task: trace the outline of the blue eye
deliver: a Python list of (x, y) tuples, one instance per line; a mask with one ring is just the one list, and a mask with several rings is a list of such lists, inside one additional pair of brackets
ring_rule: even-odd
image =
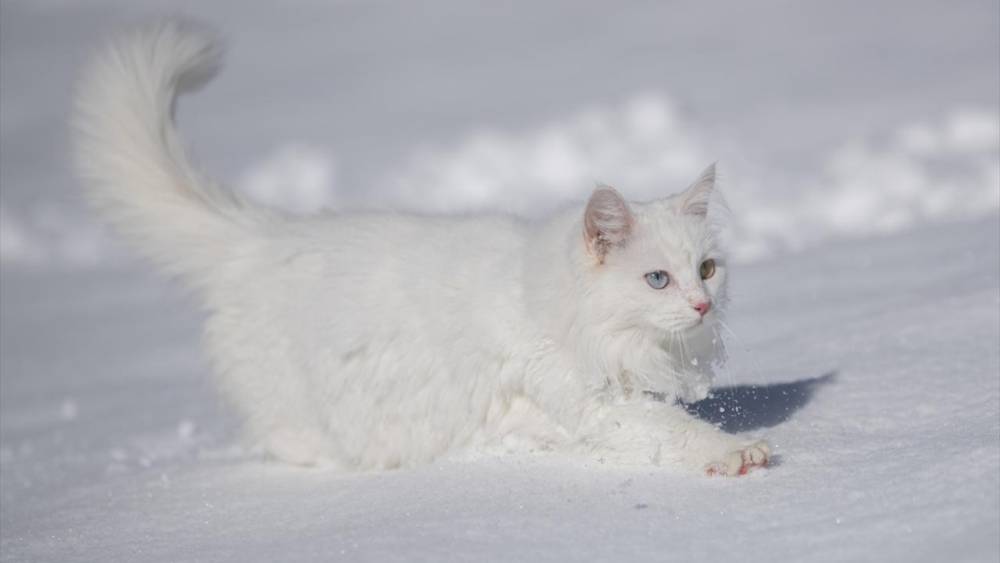
[(645, 278), (650, 287), (657, 290), (665, 288), (669, 283), (669, 274), (665, 271), (659, 270), (645, 274)]

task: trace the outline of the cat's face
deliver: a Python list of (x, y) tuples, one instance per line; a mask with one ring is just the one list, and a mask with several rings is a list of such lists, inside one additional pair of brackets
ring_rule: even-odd
[(714, 185), (714, 167), (710, 167), (687, 191), (663, 200), (641, 204), (629, 204), (612, 188), (598, 188), (588, 203), (584, 221), (584, 243), (594, 262), (589, 272), (591, 297), (601, 304), (599, 313), (615, 328), (628, 329), (635, 328), (668, 336), (686, 332), (713, 321), (725, 297), (726, 261), (717, 243), (716, 231), (708, 218), (708, 204)]

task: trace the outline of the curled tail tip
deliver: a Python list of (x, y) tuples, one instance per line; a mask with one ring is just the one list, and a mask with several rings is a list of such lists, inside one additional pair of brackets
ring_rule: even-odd
[(75, 84), (70, 125), (75, 137), (86, 139), (107, 132), (116, 124), (144, 124), (151, 127), (161, 119), (172, 119), (174, 98), (180, 94), (199, 88), (216, 75), (221, 68), (225, 49), (220, 34), (205, 22), (183, 17), (169, 17), (121, 30), (109, 38), (100, 49), (96, 50), (82, 70)]
[(79, 75), (74, 88), (70, 126), (77, 172), (90, 177), (95, 162), (106, 160), (95, 156), (111, 154), (109, 149), (119, 152), (123, 146), (152, 140), (153, 132), (172, 120), (174, 98), (180, 93), (203, 84), (220, 69), (222, 50), (218, 36), (202, 23), (182, 18), (165, 18), (116, 32), (92, 54)]
[(216, 75), (221, 68), (225, 50), (225, 44), (220, 33), (204, 22), (186, 17), (167, 17), (122, 30), (111, 36), (102, 49), (98, 50), (84, 69), (79, 86), (83, 90), (94, 87), (96, 82), (106, 81), (122, 75), (128, 75), (134, 78), (150, 80), (165, 80), (168, 87), (177, 93), (193, 90), (203, 85)]
[(176, 64), (173, 70), (177, 91), (189, 91), (199, 88), (211, 79), (221, 70), (225, 51), (225, 43), (220, 33), (212, 26), (200, 20), (184, 17), (172, 17), (158, 20), (146, 26), (140, 27), (138, 33), (145, 37), (152, 49), (162, 48), (169, 52), (165, 54)]

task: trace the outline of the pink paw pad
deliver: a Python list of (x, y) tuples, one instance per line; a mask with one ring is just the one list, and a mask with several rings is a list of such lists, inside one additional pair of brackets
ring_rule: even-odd
[(748, 474), (755, 467), (767, 467), (770, 459), (770, 447), (764, 442), (758, 442), (736, 451), (731, 452), (725, 456), (725, 461), (712, 462), (706, 466), (705, 473), (709, 476), (721, 475), (728, 476), (740, 476)]

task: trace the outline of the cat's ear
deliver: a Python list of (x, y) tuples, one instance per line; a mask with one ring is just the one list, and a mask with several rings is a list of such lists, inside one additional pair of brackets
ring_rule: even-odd
[(710, 201), (715, 188), (716, 170), (716, 165), (714, 163), (705, 169), (694, 183), (678, 196), (681, 212), (685, 214), (703, 217), (707, 216)]
[(599, 262), (603, 262), (606, 255), (612, 247), (623, 245), (630, 235), (634, 224), (634, 218), (628, 204), (618, 192), (609, 186), (597, 186), (586, 206), (584, 218), (584, 237), (589, 251)]

